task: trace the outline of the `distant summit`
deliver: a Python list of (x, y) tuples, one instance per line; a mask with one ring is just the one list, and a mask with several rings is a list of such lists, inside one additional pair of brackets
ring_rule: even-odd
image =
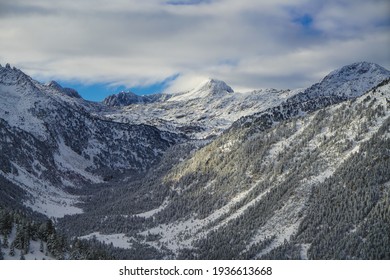
[(199, 91), (205, 91), (216, 92), (225, 91), (231, 93), (233, 93), (234, 92), (232, 88), (229, 86), (223, 81), (215, 79), (209, 78), (200, 85), (200, 88), (196, 89)]
[(46, 84), (48, 87), (54, 88), (58, 90), (62, 90), (63, 89), (61, 85), (55, 81), (53, 80)]
[(82, 98), (77, 91), (71, 88), (63, 88), (60, 84), (55, 81), (51, 81), (47, 84), (45, 84), (49, 87), (55, 89), (61, 92), (70, 97), (75, 98)]
[(168, 101), (182, 101), (194, 99), (201, 98), (209, 97), (217, 95), (223, 95), (231, 93), (234, 93), (233, 89), (229, 86), (223, 81), (215, 79), (209, 78), (208, 79), (199, 84), (198, 86), (191, 90), (183, 93), (179, 93), (172, 96)]
[(156, 102), (161, 101), (165, 101), (169, 99), (171, 95), (169, 94), (159, 93), (155, 94), (143, 95), (138, 95), (132, 92), (128, 91), (123, 91), (116, 94), (114, 94), (107, 97), (102, 101), (104, 105), (115, 107), (121, 107), (128, 106), (134, 104), (144, 104)]
[(338, 81), (338, 82), (355, 81), (358, 79), (371, 79), (374, 77), (381, 77), (390, 75), (390, 71), (379, 65), (374, 63), (366, 62), (357, 62), (342, 67), (331, 72), (327, 76), (323, 78), (322, 83), (326, 83)]
[(291, 101), (296, 102), (301, 102), (321, 97), (327, 97), (331, 96), (341, 98), (351, 98), (360, 96), (390, 76), (390, 71), (375, 63), (363, 62), (357, 62), (342, 67), (331, 72), (319, 82), (306, 89), (305, 91), (295, 96)]
[(105, 105), (112, 106), (118, 106), (116, 107), (123, 106), (128, 106), (126, 105), (141, 103), (145, 103), (145, 101), (143, 97), (135, 94), (135, 93), (128, 91), (123, 91), (119, 93), (111, 95), (104, 99), (103, 102)]

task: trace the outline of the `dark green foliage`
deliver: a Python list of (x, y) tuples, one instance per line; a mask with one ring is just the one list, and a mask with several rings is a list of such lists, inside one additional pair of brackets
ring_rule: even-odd
[[(45, 252), (44, 243), (46, 243), (47, 250), (47, 254), (56, 259), (114, 259), (114, 253), (117, 253), (117, 250), (101, 243), (96, 240), (92, 241), (77, 241), (69, 242), (63, 235), (58, 234), (51, 220), (41, 221), (34, 220), (30, 217), (19, 211), (17, 211), (1, 208), (0, 211), (0, 219), (1, 223), (0, 232), (9, 234), (13, 226), (16, 227), (16, 234), (15, 239), (10, 243), (9, 254), (11, 256), (15, 256), (15, 249), (20, 249), (20, 260), (25, 259), (25, 255), (29, 253), (29, 245), (31, 240), (38, 241), (40, 242), (40, 251)], [(4, 239), (8, 242), (7, 235), (6, 234)], [(3, 241), (1, 242), (3, 248), (5, 248)], [(83, 245), (77, 245), (78, 243)]]
[(390, 149), (390, 139), (382, 137), (390, 128), (390, 120), (387, 120), (378, 132), (370, 141), (363, 143), (361, 148), (362, 152), (354, 154), (333, 176), (313, 189), (307, 216), (301, 224), (296, 240), (305, 243), (312, 243), (309, 253), (309, 258), (318, 259), (390, 259), (390, 240), (389, 236), (390, 228)]
[(44, 251), (44, 245), (42, 240), (40, 240), (40, 246), (39, 250), (42, 254)]
[(94, 186), (76, 194), (84, 195), (83, 214), (77, 215), (67, 216), (59, 220), (58, 226), (60, 230), (70, 236), (81, 236), (96, 231), (106, 234), (121, 232), (129, 235), (133, 235), (138, 232), (153, 224), (153, 220), (134, 216), (133, 215), (151, 210), (160, 206), (167, 197), (172, 195), (167, 184), (163, 182), (163, 177), (176, 164), (182, 159), (187, 157), (191, 152), (196, 149), (196, 145), (191, 143), (179, 145), (169, 149), (164, 155), (161, 161), (163, 164), (156, 165), (146, 173), (141, 175), (131, 174), (132, 180), (122, 181), (130, 176), (127, 174), (123, 174), (114, 181), (110, 181), (109, 188), (106, 183), (99, 186)]
[(1, 209), (0, 207), (0, 233), (3, 235), (8, 235), (11, 233), (13, 222), (13, 218), (11, 214), (7, 211), (5, 209)]
[(15, 246), (13, 242), (12, 242), (10, 246), (9, 253), (10, 256), (14, 256), (15, 254)]
[(301, 247), (285, 240), (284, 239), (284, 243), (273, 250), (267, 254), (263, 255), (260, 259), (281, 260), (292, 260), (301, 259)]
[(16, 236), (13, 242), (16, 248), (24, 252), (24, 254), (27, 254), (29, 248), (31, 235), (32, 231), (29, 223), (21, 223), (23, 224), (18, 224), (17, 227)]
[(1, 240), (0, 241), (0, 260), (3, 260), (4, 258), (3, 249), (1, 248), (3, 248)]
[(26, 196), (26, 193), (18, 186), (14, 184), (6, 179), (0, 174), (0, 207), (9, 207), (16, 210), (17, 209), (23, 209), (23, 206), (21, 202)]

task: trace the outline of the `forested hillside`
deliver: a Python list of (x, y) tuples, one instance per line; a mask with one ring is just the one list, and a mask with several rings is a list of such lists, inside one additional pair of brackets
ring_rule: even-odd
[[(103, 191), (100, 200), (91, 203), (100, 207), (91, 208), (83, 214), (67, 217), (61, 221), (61, 227), (70, 234), (84, 235), (92, 231), (107, 236), (120, 232), (126, 234), (129, 244), (141, 242), (151, 249), (156, 248), (166, 257), (210, 259), (287, 258), (336, 259), (387, 258), (389, 250), (388, 236), (389, 202), (389, 79), (363, 96), (298, 115), (293, 115), (288, 119), (273, 122), (271, 126), (259, 127), (257, 121), (229, 131), (185, 159), (178, 155), (181, 162), (160, 172), (153, 172), (141, 180), (146, 184), (127, 184), (129, 192), (116, 193), (115, 189)], [(80, 227), (86, 217), (89, 221), (85, 227)]]

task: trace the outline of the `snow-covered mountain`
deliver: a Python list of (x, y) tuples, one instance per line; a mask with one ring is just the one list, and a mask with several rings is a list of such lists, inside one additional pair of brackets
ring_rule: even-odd
[[(253, 114), (275, 106), (279, 104), (283, 101), (299, 92), (299, 90), (292, 91), (288, 90), (263, 89), (245, 93), (234, 92), (225, 82), (213, 79), (207, 79), (191, 90), (183, 93), (154, 95), (152, 97), (146, 96), (140, 97), (145, 101), (139, 102), (127, 102), (128, 106), (118, 108), (114, 108), (106, 113), (105, 117), (118, 122), (124, 122), (136, 124), (144, 123), (155, 126), (164, 131), (174, 131), (178, 133), (184, 133), (194, 139), (203, 139), (221, 134), (226, 129), (235, 121), (241, 117)], [(122, 93), (112, 96), (105, 100), (104, 103), (110, 105), (114, 103), (110, 100), (119, 100)]]
[(46, 85), (49, 87), (56, 89), (56, 90), (61, 92), (69, 96), (69, 97), (80, 98), (82, 98), (81, 97), (77, 91), (71, 88), (64, 88), (59, 84), (55, 81), (51, 81)]
[(135, 94), (136, 93), (130, 92), (121, 92), (115, 95), (112, 95), (106, 98), (103, 102), (105, 104), (111, 106), (124, 106), (129, 105), (135, 103), (143, 103), (145, 102), (143, 97)]
[(389, 77), (390, 71), (375, 63), (359, 62), (345, 66), (333, 71), (330, 73), (318, 83), (313, 85), (291, 100), (293, 102), (301, 102), (320, 97), (334, 96), (346, 98), (358, 97), (378, 84), (385, 79)]
[(226, 95), (232, 94), (234, 93), (233, 89), (224, 82), (216, 79), (208, 78), (193, 89), (187, 92), (179, 93), (173, 95), (168, 101), (186, 101), (194, 99), (203, 98), (207, 98), (211, 99), (215, 97), (223, 97)]
[(122, 172), (143, 172), (158, 161), (166, 149), (174, 144), (183, 140), (182, 136), (177, 135), (167, 132), (162, 132), (155, 128), (147, 125), (134, 125), (111, 122), (96, 115), (96, 108), (101, 105), (92, 104), (81, 99), (74, 91), (64, 88), (53, 82), (45, 85), (35, 81), (21, 71), (8, 65), (0, 68), (0, 137), (1, 157), (0, 176), (10, 182), (24, 190), (26, 194), (24, 204), (28, 205), (37, 211), (45, 213), (49, 216), (61, 216), (65, 213), (74, 213), (82, 211), (74, 206), (76, 198), (67, 192), (66, 188), (81, 188), (89, 184), (102, 182)]
[[(111, 245), (97, 245), (118, 258), (253, 259), (257, 258), (366, 259), (389, 258), (390, 244), (387, 236), (390, 229), (389, 196), (390, 72), (376, 64), (363, 62), (349, 65), (332, 72), (318, 83), (303, 90), (284, 90), (266, 89), (243, 93), (234, 92), (225, 82), (208, 79), (192, 90), (183, 93), (136, 96), (129, 92), (111, 96), (102, 103), (86, 102), (73, 90), (64, 88), (55, 82), (41, 84), (20, 71), (7, 65), (0, 68), (0, 207), (26, 211), (26, 207), (57, 219), (56, 230), (74, 240), (90, 240), (95, 245), (99, 240)], [(13, 232), (12, 223), (7, 230)], [(17, 241), (16, 232), (11, 237)]]
[(120, 107), (127, 106), (133, 104), (142, 104), (155, 102), (159, 101), (163, 101), (168, 99), (172, 96), (169, 94), (158, 94), (142, 95), (138, 95), (134, 93), (129, 91), (125, 92), (124, 91), (117, 94), (111, 95), (104, 99), (103, 103), (108, 106)]
[[(306, 114), (328, 106), (334, 104), (353, 98), (357, 97), (362, 95), (386, 79), (390, 77), (390, 71), (374, 63), (360, 62), (345, 66), (332, 72), (319, 82), (300, 92), (288, 98), (279, 105), (251, 115), (242, 117), (231, 126), (229, 130), (239, 129), (242, 127), (248, 127), (249, 133), (252, 133), (269, 128), (276, 122), (290, 119), (297, 116), (302, 116)], [(255, 122), (256, 126), (251, 125)]]
[(103, 102), (108, 105), (117, 107), (107, 112), (104, 116), (114, 121), (137, 124), (144, 123), (155, 126), (164, 131), (174, 131), (178, 133), (184, 133), (194, 139), (203, 139), (220, 134), (241, 118), (246, 123), (245, 117), (251, 118), (254, 114), (263, 112), (267, 109), (273, 110), (280, 105), (309, 102), (313, 100), (318, 105), (318, 99), (322, 98), (325, 105), (350, 98), (359, 96), (389, 76), (389, 71), (374, 63), (361, 62), (346, 66), (334, 71), (328, 75), (320, 82), (306, 89), (288, 90), (264, 89), (242, 93), (236, 92), (224, 82), (214, 79), (207, 79), (190, 91), (173, 94), (163, 94), (147, 95), (135, 97), (133, 93), (120, 93), (109, 97)]

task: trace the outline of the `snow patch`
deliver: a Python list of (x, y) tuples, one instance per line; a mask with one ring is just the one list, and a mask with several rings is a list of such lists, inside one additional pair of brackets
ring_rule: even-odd
[(81, 239), (85, 239), (89, 240), (95, 238), (99, 241), (106, 244), (111, 244), (115, 247), (127, 249), (131, 248), (134, 240), (134, 238), (125, 236), (125, 234), (109, 234), (111, 235), (100, 234), (100, 232), (94, 232), (92, 233), (84, 236), (78, 237)]
[(169, 202), (168, 198), (167, 197), (159, 207), (149, 211), (141, 213), (134, 215), (134, 216), (138, 217), (149, 218), (161, 211), (167, 206)]
[(59, 147), (58, 148), (58, 153), (54, 153), (54, 159), (57, 166), (60, 170), (65, 171), (71, 171), (79, 174), (86, 179), (94, 183), (99, 183), (103, 181), (101, 178), (86, 171), (87, 168), (93, 166), (93, 163), (75, 152), (69, 147), (65, 145), (64, 141), (61, 139), (58, 143)]
[(308, 251), (311, 245), (312, 244), (301, 244), (301, 253), (300, 251), (301, 259), (304, 260), (308, 260)]
[(83, 213), (83, 210), (73, 205), (79, 202), (77, 196), (71, 195), (58, 188), (38, 179), (27, 171), (15, 163), (12, 164), (18, 169), (18, 175), (8, 173), (6, 174), (0, 171), (1, 176), (2, 175), (13, 183), (19, 186), (29, 194), (27, 199), (24, 203), (25, 206), (29, 207), (33, 210), (46, 215), (49, 217), (60, 218), (66, 215)]

